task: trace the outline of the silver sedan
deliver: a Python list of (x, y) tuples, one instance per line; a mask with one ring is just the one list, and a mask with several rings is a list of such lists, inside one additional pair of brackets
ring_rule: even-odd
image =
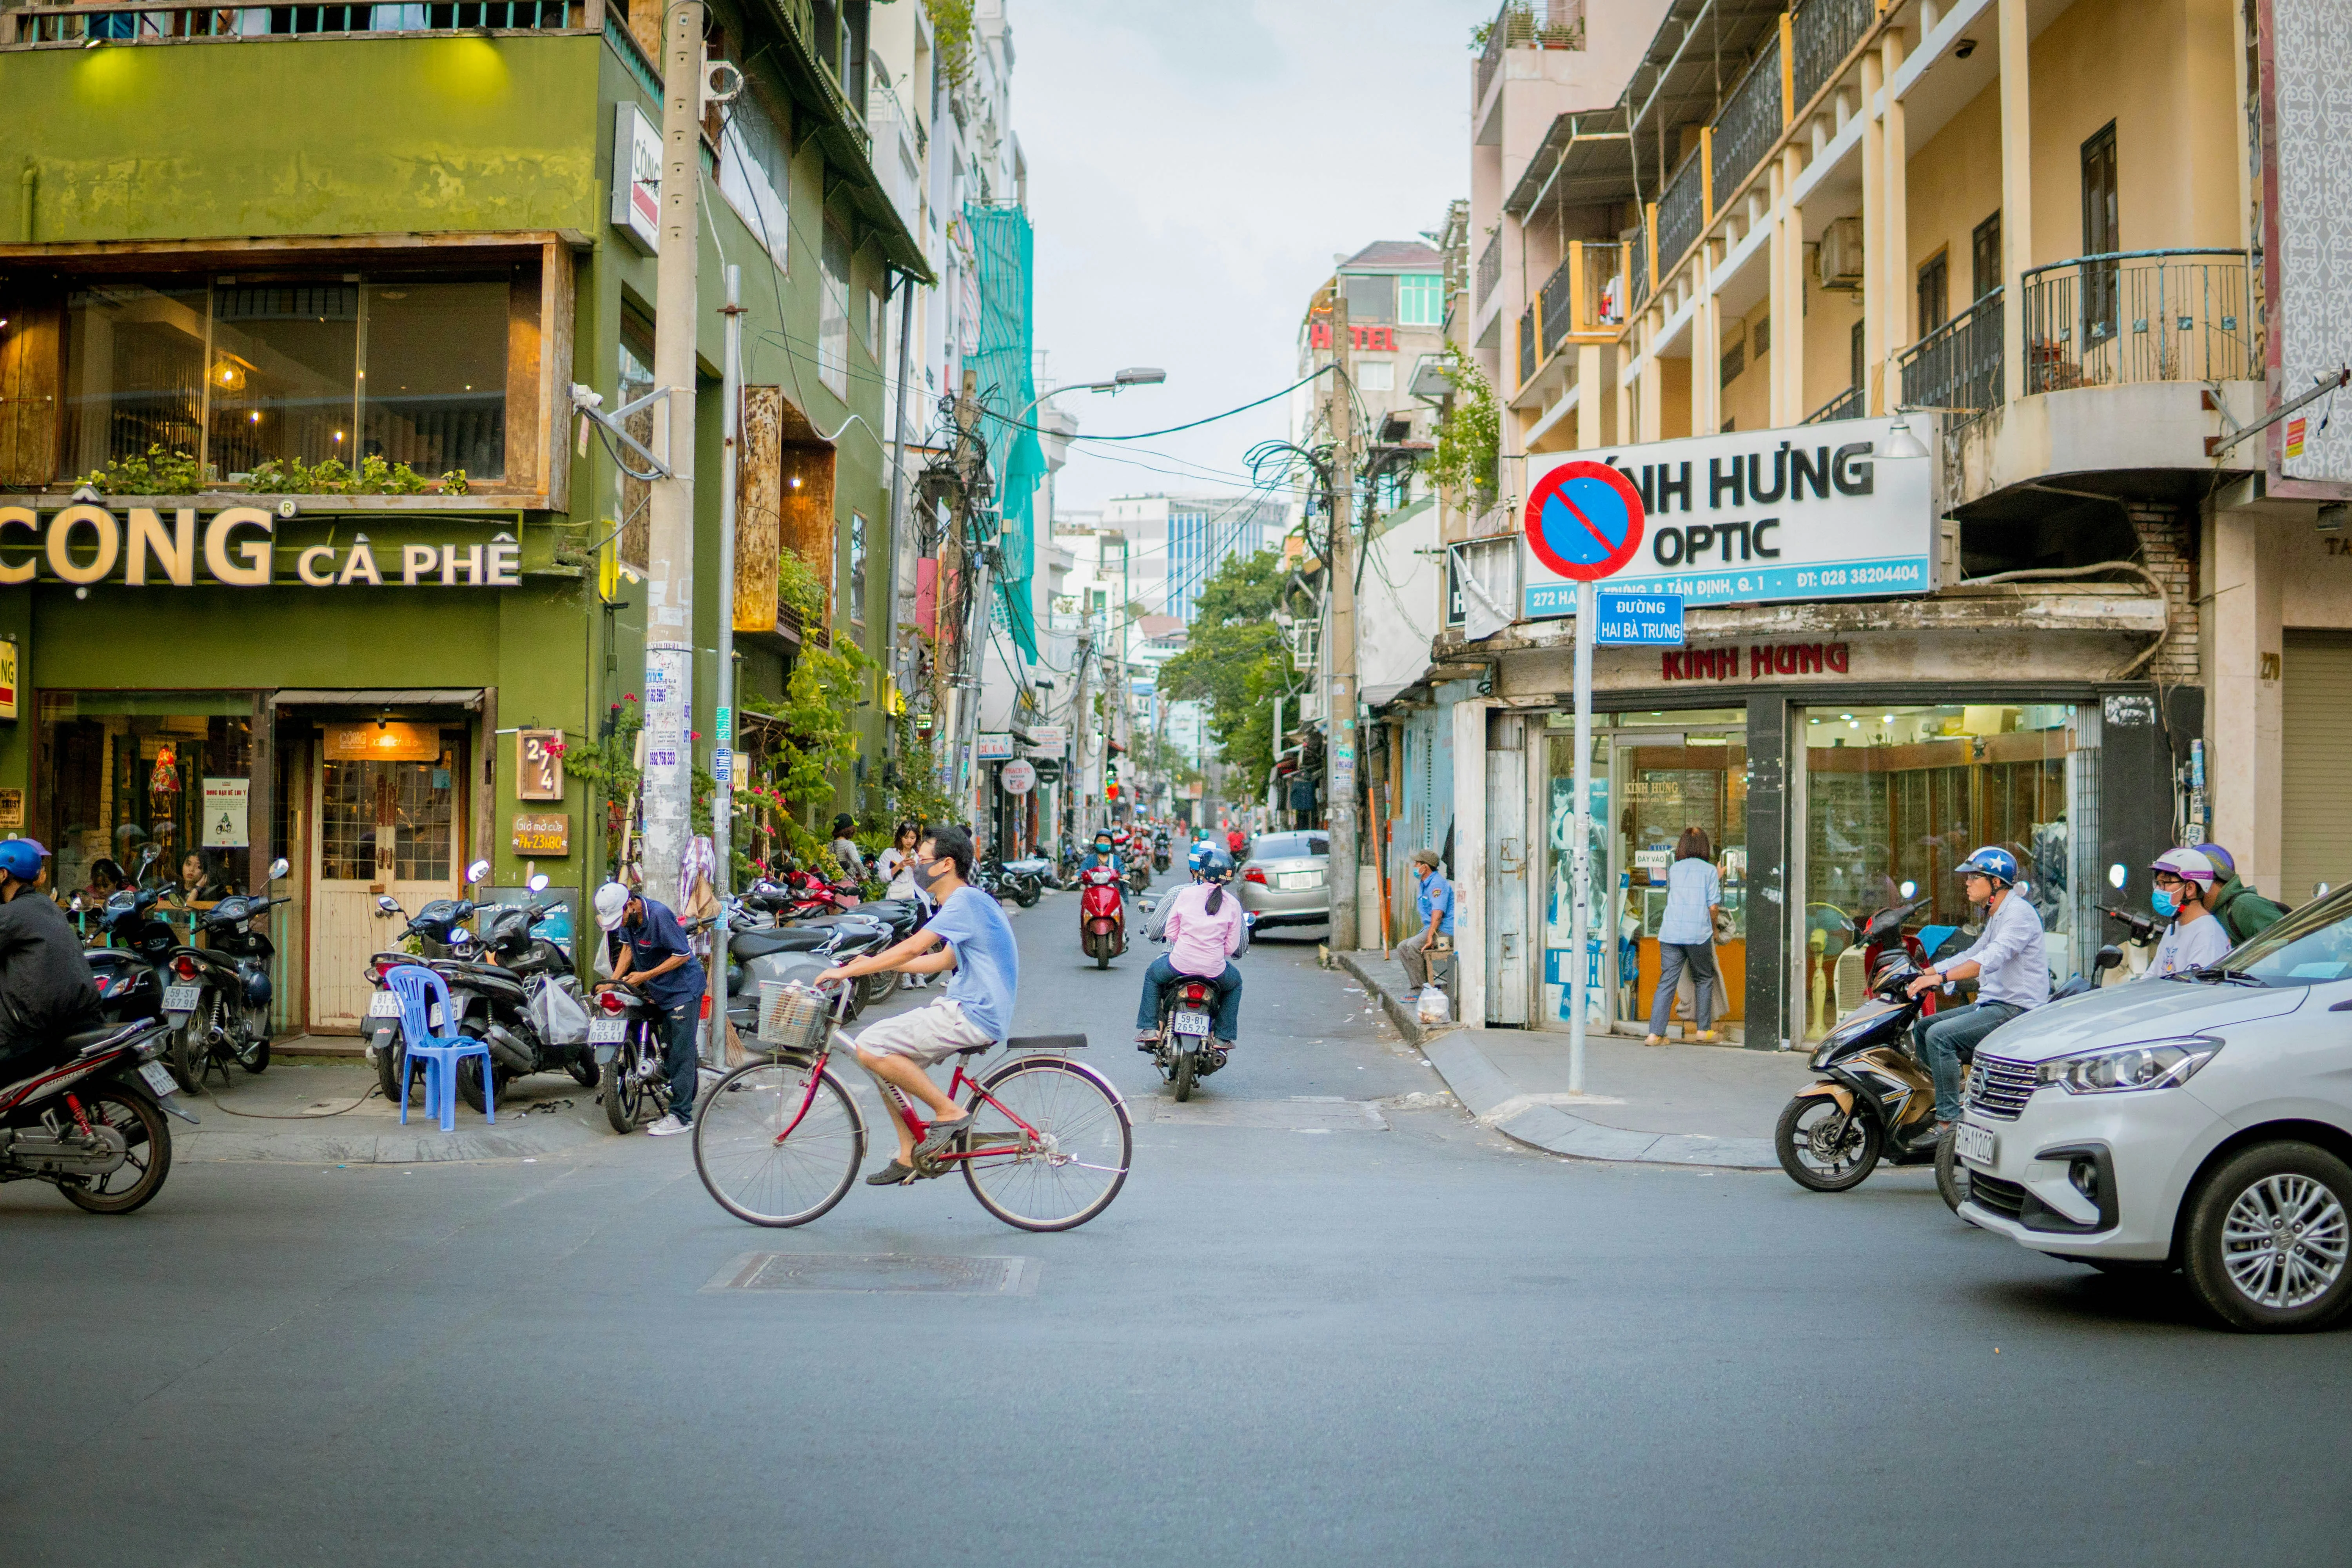
[(1325, 924), (1329, 917), (1328, 836), (1318, 830), (1267, 833), (1256, 837), (1239, 867), (1234, 883), (1244, 909), (1253, 914), (1258, 931), (1276, 926)]

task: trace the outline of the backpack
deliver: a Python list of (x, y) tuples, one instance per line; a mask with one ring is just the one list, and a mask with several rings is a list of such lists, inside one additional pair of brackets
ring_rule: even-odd
[(2246, 941), (2275, 922), (2288, 912), (2285, 907), (2259, 894), (2242, 882), (2212, 911), (2221, 919), (2234, 945)]

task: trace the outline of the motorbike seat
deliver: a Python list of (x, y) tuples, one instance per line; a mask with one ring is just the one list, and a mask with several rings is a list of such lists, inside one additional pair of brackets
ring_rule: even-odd
[(59, 1044), (59, 1049), (71, 1056), (87, 1054), (115, 1043), (119, 1038), (126, 1037), (135, 1026), (110, 1024), (96, 1027), (80, 1030), (68, 1035)]
[(974, 1057), (995, 1049), (1000, 1042), (989, 1041), (976, 1045), (958, 1047), (954, 1048), (954, 1054), (960, 1057)]
[(1008, 1049), (1021, 1051), (1060, 1051), (1086, 1047), (1088, 1038), (1084, 1033), (1008, 1037), (1003, 1043)]
[(738, 958), (752, 958), (781, 952), (805, 952), (816, 949), (839, 933), (833, 926), (811, 928), (775, 928), (738, 932), (730, 937), (730, 951)]

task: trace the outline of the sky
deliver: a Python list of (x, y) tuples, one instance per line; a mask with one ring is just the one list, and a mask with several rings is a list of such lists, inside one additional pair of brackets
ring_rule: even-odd
[[(1144, 364), (1165, 368), (1167, 384), (1106, 395), (1072, 392), (1054, 400), (1089, 434), (1124, 434), (1180, 425), (1276, 394), (1297, 378), (1297, 330), (1313, 292), (1331, 276), (1334, 255), (1437, 229), (1450, 199), (1469, 195), (1470, 29), (1498, 8), (1486, 0), (1005, 0), (1015, 55), (1011, 116), (1029, 166), (1029, 208), (1035, 230), (1035, 328), (1040, 388)], [(1228, 420), (1141, 444), (1076, 444), (1056, 483), (1058, 510), (1097, 509), (1113, 497), (1156, 493), (1243, 493), (1250, 485), (1243, 454), (1258, 441), (1287, 436), (1286, 399)]]

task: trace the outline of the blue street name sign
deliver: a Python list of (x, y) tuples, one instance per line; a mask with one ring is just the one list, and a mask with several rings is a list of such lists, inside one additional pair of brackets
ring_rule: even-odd
[(1596, 592), (1595, 641), (1598, 646), (1684, 646), (1684, 597), (1680, 595), (1628, 592), (1602, 587)]

